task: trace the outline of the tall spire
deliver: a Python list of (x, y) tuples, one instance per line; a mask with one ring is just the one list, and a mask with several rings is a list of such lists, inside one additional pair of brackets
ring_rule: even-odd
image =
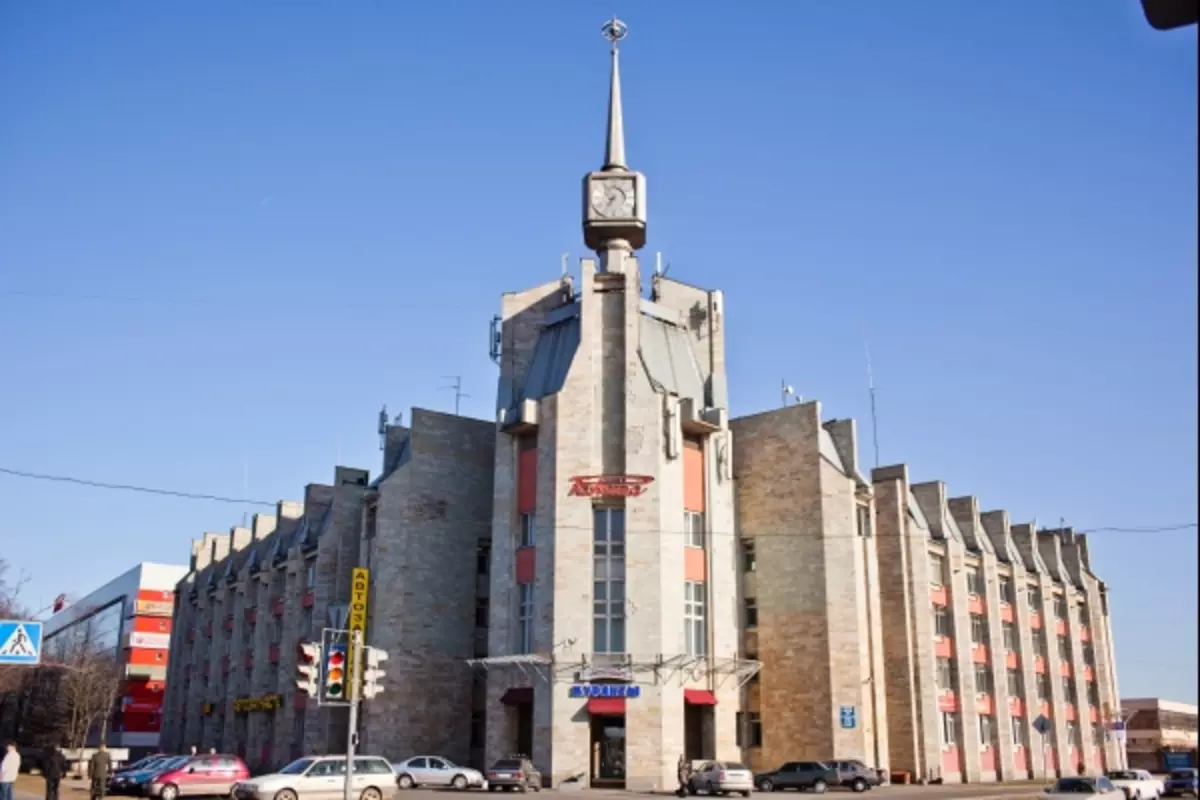
[(611, 70), (606, 147), (603, 171), (625, 171), (629, 168), (625, 160), (625, 148), (619, 66), (619, 53), (618, 42), (627, 36), (627, 26), (620, 20), (614, 17), (602, 26), (603, 35), (611, 42)]

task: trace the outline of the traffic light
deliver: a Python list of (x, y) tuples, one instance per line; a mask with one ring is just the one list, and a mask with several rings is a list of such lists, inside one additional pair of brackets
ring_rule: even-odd
[(326, 660), (324, 678), (324, 695), (327, 700), (336, 701), (342, 701), (346, 699), (347, 676), (346, 672), (347, 662), (346, 645), (342, 643), (330, 644)]
[(379, 681), (385, 676), (385, 672), (379, 668), (380, 664), (388, 659), (388, 653), (382, 649), (368, 646), (363, 648), (362, 695), (363, 699), (372, 699), (384, 690)]
[(300, 659), (297, 665), (298, 676), (294, 684), (306, 694), (315, 697), (319, 694), (319, 678), (321, 659), (321, 644), (309, 642), (302, 642), (299, 647), (300, 653)]

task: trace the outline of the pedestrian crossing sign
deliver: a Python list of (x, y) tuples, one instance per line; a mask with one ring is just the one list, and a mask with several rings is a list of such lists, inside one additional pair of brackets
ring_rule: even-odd
[(22, 620), (0, 620), (0, 665), (36, 665), (40, 663), (42, 643), (42, 623)]

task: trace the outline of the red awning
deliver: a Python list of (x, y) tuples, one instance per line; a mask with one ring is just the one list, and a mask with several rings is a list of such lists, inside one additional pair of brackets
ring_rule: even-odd
[(513, 705), (532, 704), (534, 696), (532, 687), (519, 687), (508, 689), (501, 698), (500, 702), (507, 705)]
[(702, 706), (715, 706), (717, 703), (716, 697), (712, 691), (706, 690), (684, 689), (684, 699), (686, 704)]
[(615, 716), (624, 715), (626, 710), (626, 702), (624, 698), (601, 697), (593, 697), (588, 700), (587, 706), (588, 714), (596, 716)]

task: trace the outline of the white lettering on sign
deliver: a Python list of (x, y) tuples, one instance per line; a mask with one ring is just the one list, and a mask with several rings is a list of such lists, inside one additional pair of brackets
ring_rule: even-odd
[(569, 697), (586, 697), (635, 698), (640, 697), (640, 686), (625, 684), (588, 684), (586, 685), (572, 685), (569, 690)]
[(135, 632), (131, 632), (129, 646), (137, 648), (158, 649), (165, 649), (169, 648), (170, 642), (170, 635), (165, 633)]

